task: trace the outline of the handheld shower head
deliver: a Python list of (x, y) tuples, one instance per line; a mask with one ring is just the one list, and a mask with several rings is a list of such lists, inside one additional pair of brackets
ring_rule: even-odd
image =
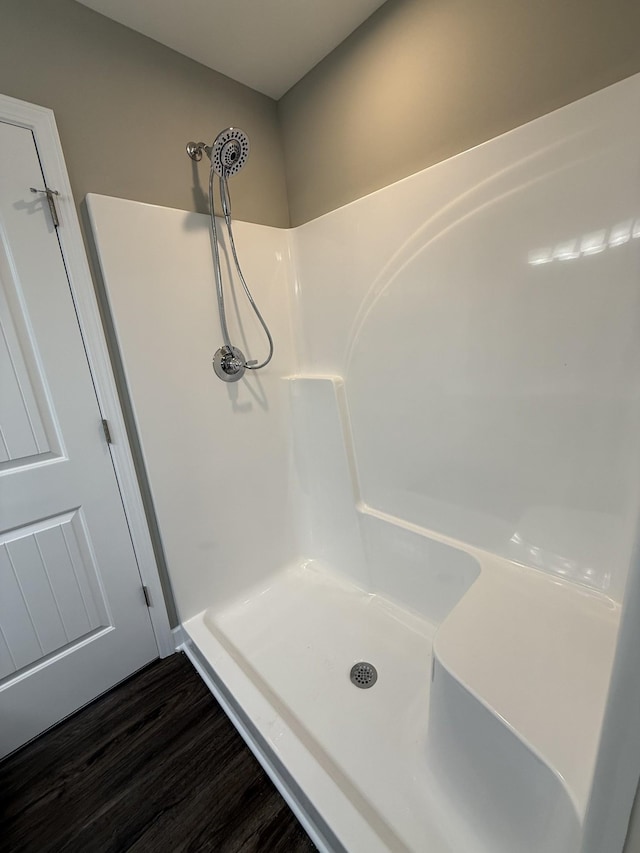
[(246, 163), (249, 153), (249, 141), (247, 136), (241, 129), (230, 127), (218, 134), (211, 147), (210, 158), (214, 169), (220, 177), (229, 177), (240, 171)]
[(241, 170), (247, 161), (250, 149), (248, 136), (241, 129), (230, 127), (217, 134), (218, 135), (210, 147), (203, 142), (189, 142), (186, 147), (187, 153), (192, 160), (199, 162), (204, 151), (210, 160), (216, 173), (222, 178), (228, 178)]
[(211, 145), (207, 145), (203, 142), (187, 142), (187, 154), (198, 163), (202, 160), (203, 150), (211, 162), (216, 173), (222, 178), (228, 178), (240, 171), (246, 162), (249, 155), (249, 138), (245, 132), (237, 127), (229, 127), (218, 134)]

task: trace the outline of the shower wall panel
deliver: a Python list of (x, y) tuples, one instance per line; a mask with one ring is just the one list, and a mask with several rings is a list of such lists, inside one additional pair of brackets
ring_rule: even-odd
[[(297, 555), (295, 478), (290, 476), (291, 447), (288, 384), (281, 378), (294, 370), (289, 304), (290, 284), (289, 237), (287, 231), (239, 222), (233, 228), (245, 276), (272, 330), (276, 344), (274, 359), (266, 369), (250, 374), (238, 383), (223, 383), (213, 374), (212, 355), (221, 344), (207, 216), (90, 194), (87, 203), (105, 285), (180, 619), (184, 621), (204, 608), (233, 598)], [(234, 297), (227, 297), (230, 334), (248, 358), (263, 358), (268, 348), (262, 332), (237, 288), (243, 321), (239, 323)]]
[(640, 420), (640, 76), (635, 76), (296, 229), (293, 238), (298, 280), (297, 312), (302, 372), (343, 376), (353, 435), (353, 448), (362, 502), (376, 510), (524, 564), (603, 591), (621, 600), (638, 512)]

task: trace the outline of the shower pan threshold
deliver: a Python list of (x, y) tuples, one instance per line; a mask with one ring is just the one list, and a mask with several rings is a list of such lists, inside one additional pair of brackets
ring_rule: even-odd
[[(314, 561), (289, 568), (272, 577), (270, 586), (217, 612), (211, 608), (184, 623), (185, 649), (320, 849), (330, 851), (407, 851), (428, 849), (434, 853), (452, 850), (438, 819), (439, 810), (431, 790), (424, 757), (428, 720), (435, 626), (384, 598), (361, 590)], [(378, 679), (371, 689), (358, 689), (350, 680), (350, 668), (359, 661), (371, 662), (377, 669)]]

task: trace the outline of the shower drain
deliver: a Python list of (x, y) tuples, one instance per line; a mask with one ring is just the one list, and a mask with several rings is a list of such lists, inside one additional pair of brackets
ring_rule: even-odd
[(350, 672), (350, 680), (355, 686), (361, 689), (366, 689), (371, 687), (376, 683), (378, 676), (375, 666), (371, 663), (362, 661), (353, 665)]

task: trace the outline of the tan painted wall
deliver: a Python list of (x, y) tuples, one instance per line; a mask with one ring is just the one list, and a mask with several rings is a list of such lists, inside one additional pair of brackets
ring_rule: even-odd
[(211, 141), (218, 131), (233, 123), (247, 131), (252, 143), (251, 157), (243, 172), (233, 179), (234, 216), (248, 221), (284, 227), (289, 223), (282, 149), (274, 101), (70, 0), (0, 0), (0, 93), (54, 109), (76, 201), (80, 202), (88, 191), (190, 210), (206, 211), (206, 169), (203, 163), (195, 171), (183, 148), (189, 139)]
[(599, 89), (640, 70), (640, 1), (630, 0), (387, 0), (386, 4), (284, 96), (278, 106), (283, 132), (291, 222), (295, 226)]

